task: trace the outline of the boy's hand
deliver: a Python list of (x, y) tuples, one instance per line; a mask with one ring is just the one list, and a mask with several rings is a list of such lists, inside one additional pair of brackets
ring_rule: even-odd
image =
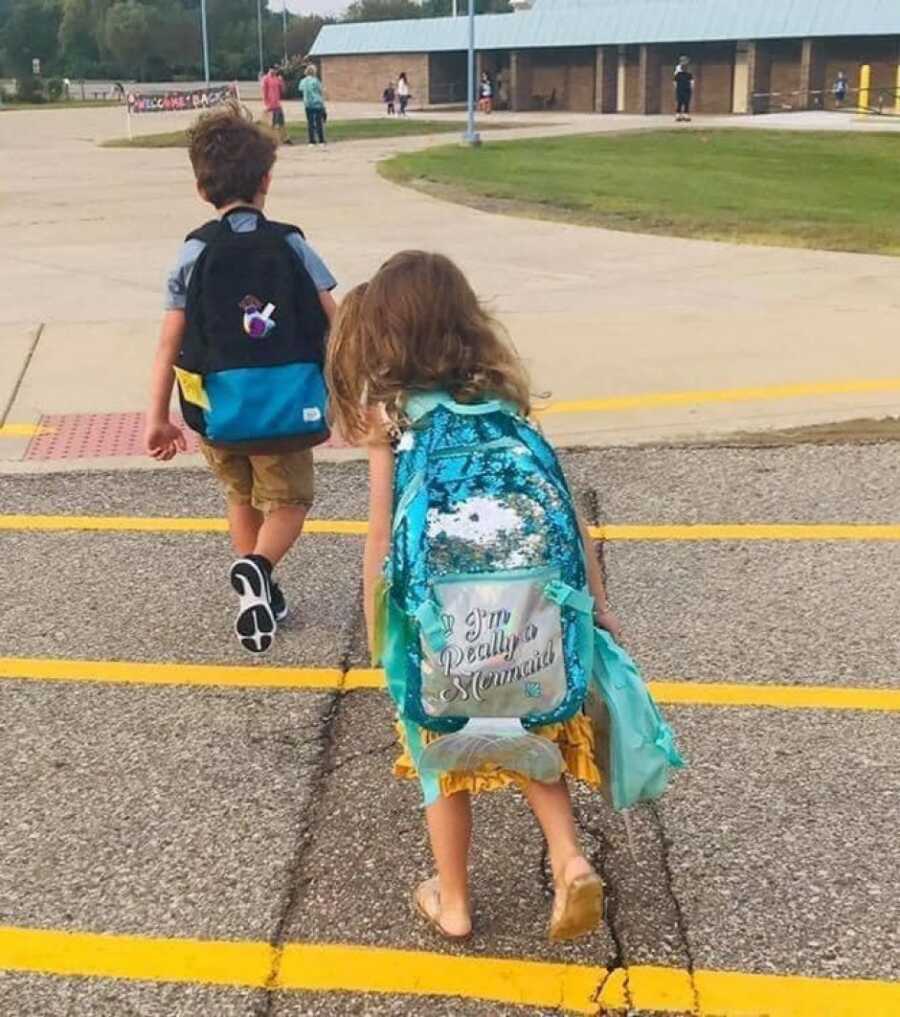
[(618, 644), (623, 645), (623, 634), (620, 622), (617, 617), (608, 607), (606, 610), (599, 610), (595, 611), (595, 621), (598, 627), (603, 629), (609, 633)]
[(182, 429), (168, 421), (154, 423), (148, 421), (145, 432), (145, 449), (151, 457), (160, 461), (169, 461), (180, 451), (185, 452), (187, 448), (186, 440)]

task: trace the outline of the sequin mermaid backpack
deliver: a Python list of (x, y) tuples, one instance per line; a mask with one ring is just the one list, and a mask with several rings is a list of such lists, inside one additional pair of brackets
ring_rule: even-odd
[[(538, 431), (511, 406), (500, 401), (461, 405), (444, 393), (431, 392), (410, 398), (404, 408), (410, 424), (400, 439), (396, 454), (392, 545), (379, 598), (375, 656), (381, 659), (428, 802), (435, 798), (438, 774), (493, 763), (539, 781), (554, 782), (562, 773), (562, 758), (554, 742), (532, 733), (534, 728), (568, 719), (582, 707), (594, 656), (593, 601), (588, 591), (583, 547), (574, 504), (554, 451)], [(444, 735), (437, 739), (422, 738), (422, 729)]]

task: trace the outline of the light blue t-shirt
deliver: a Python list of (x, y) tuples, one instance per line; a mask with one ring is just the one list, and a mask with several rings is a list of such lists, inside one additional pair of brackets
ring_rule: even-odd
[[(164, 304), (165, 310), (183, 310), (186, 305), (186, 297), (191, 274), (196, 262), (206, 245), (198, 239), (189, 239), (183, 244), (175, 264), (167, 275)], [(300, 259), (313, 281), (318, 291), (329, 291), (337, 287), (337, 281), (314, 249), (296, 232), (285, 236), (286, 242)], [(233, 231), (238, 233), (251, 232), (257, 228), (258, 218), (253, 212), (237, 211), (226, 216), (226, 220)]]
[(305, 107), (311, 109), (320, 108), (324, 108), (324, 102), (322, 94), (322, 87), (319, 78), (315, 76), (306, 76), (300, 82), (298, 88), (299, 92), (303, 99)]

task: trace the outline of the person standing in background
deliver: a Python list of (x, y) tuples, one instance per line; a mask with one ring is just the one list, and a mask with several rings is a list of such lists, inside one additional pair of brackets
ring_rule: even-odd
[(836, 79), (833, 85), (832, 89), (835, 105), (838, 109), (843, 108), (843, 106), (848, 94), (848, 82), (844, 71), (839, 71)]
[(674, 72), (673, 78), (675, 87), (676, 109), (675, 121), (690, 121), (691, 104), (694, 87), (694, 77), (688, 68), (689, 61), (687, 57), (682, 57)]
[(407, 109), (410, 97), (410, 89), (406, 73), (402, 71), (399, 75), (396, 92), (399, 102), (399, 115), (405, 117), (407, 114)]
[(278, 136), (281, 143), (290, 145), (292, 142), (287, 134), (282, 102), (284, 83), (278, 68), (273, 65), (261, 79), (261, 87), (264, 110), (270, 118), (271, 126)]
[(324, 126), (326, 117), (326, 111), (322, 88), (315, 65), (309, 64), (306, 68), (305, 75), (299, 84), (299, 92), (303, 99), (307, 119), (309, 144), (313, 145), (320, 144), (324, 147), (326, 143)]
[(482, 113), (489, 114), (493, 111), (493, 84), (489, 74), (485, 71), (481, 74), (480, 89), (480, 101), (479, 105)]

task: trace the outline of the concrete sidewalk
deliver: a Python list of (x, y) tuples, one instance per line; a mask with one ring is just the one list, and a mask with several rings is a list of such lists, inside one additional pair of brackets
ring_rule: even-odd
[[(281, 152), (269, 211), (275, 217), (300, 221), (345, 288), (367, 277), (386, 256), (403, 247), (436, 247), (457, 258), (503, 320), (532, 369), (536, 385), (561, 400), (892, 378), (892, 339), (900, 296), (896, 259), (800, 250), (754, 248), (623, 233), (488, 215), (395, 187), (377, 176), (375, 163), (389, 154), (449, 141), (441, 136), (339, 144), (324, 153), (299, 147)], [(0, 253), (0, 267), (14, 297), (1, 311), (0, 411), (7, 425), (34, 426), (42, 414), (133, 411), (142, 409), (160, 310), (163, 278), (185, 232), (210, 214), (196, 197), (184, 151), (101, 149), (94, 142), (122, 133), (120, 109), (5, 113), (0, 120), (0, 145), (16, 162), (0, 224), (14, 240)], [(889, 414), (897, 410), (897, 391), (835, 393), (818, 399), (770, 398), (738, 405), (708, 403), (661, 408), (646, 403), (626, 412), (567, 414), (545, 420), (550, 435), (567, 444), (629, 443)], [(664, 123), (653, 118), (577, 116), (517, 116), (532, 132), (643, 129)], [(815, 114), (727, 120), (728, 125), (821, 127), (842, 120)], [(21, 460), (28, 438), (0, 438), (0, 457), (13, 464)], [(522, 131), (484, 136), (490, 145)], [(167, 125), (146, 117), (154, 131)], [(358, 115), (350, 107), (333, 115)]]

